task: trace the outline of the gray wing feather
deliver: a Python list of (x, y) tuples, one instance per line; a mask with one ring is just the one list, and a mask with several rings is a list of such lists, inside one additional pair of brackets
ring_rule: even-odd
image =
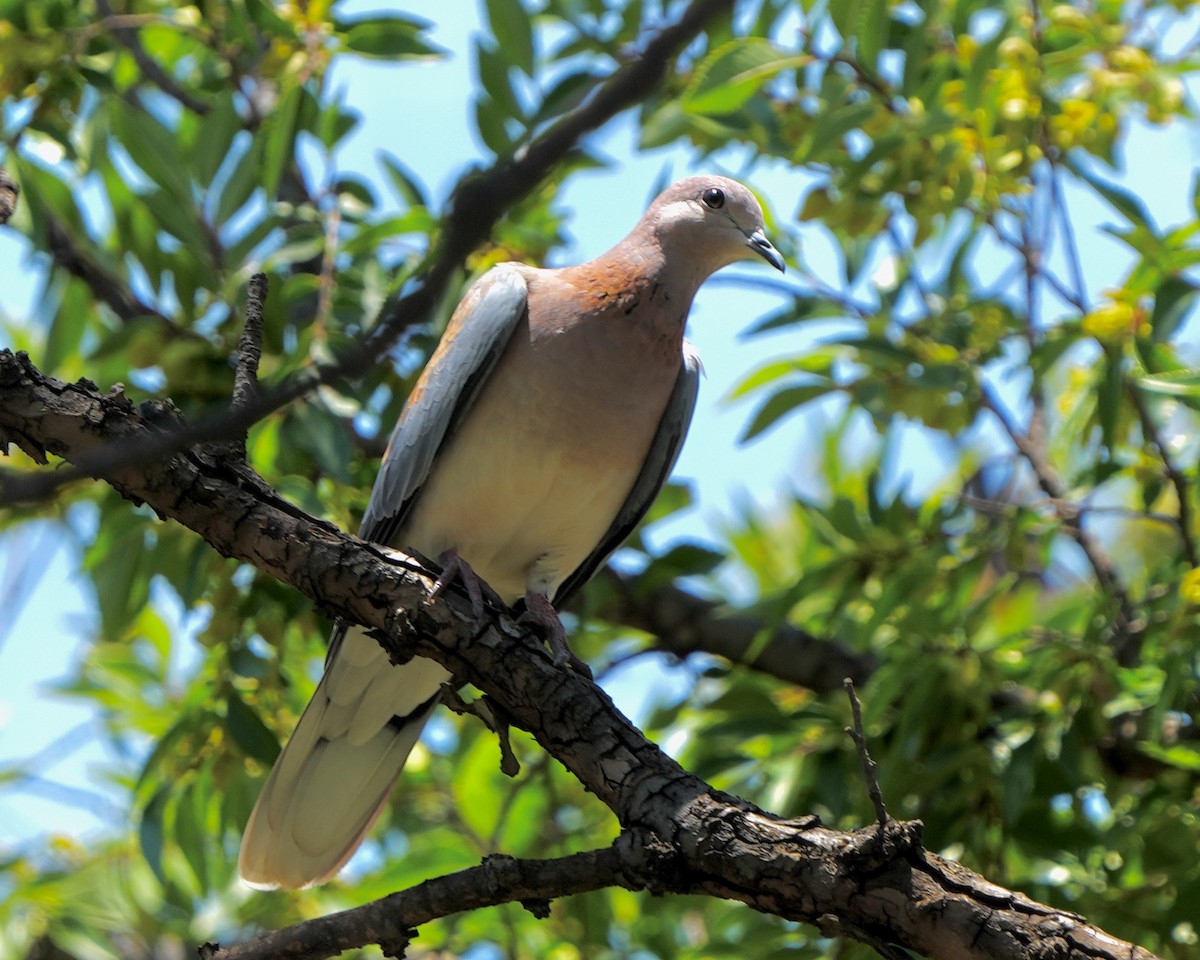
[(577, 569), (561, 584), (554, 597), (555, 606), (561, 606), (586, 582), (631, 533), (649, 509), (675, 465), (695, 409), (702, 369), (699, 357), (693, 346), (685, 341), (681, 368), (644, 464), (629, 494), (610, 527), (596, 548)]
[(528, 290), (524, 277), (513, 267), (502, 263), (487, 272), (472, 286), (456, 310), (439, 349), (419, 384), (419, 393), (405, 405), (393, 432), (363, 518), (360, 534), (364, 539), (389, 544), (405, 519), (443, 444), (449, 439), (482, 388), (526, 310)]

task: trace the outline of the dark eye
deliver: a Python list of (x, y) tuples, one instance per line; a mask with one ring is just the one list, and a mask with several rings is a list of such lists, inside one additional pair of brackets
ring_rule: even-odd
[(706, 189), (702, 196), (703, 202), (709, 207), (713, 209), (719, 209), (725, 204), (725, 193), (721, 190), (715, 187)]

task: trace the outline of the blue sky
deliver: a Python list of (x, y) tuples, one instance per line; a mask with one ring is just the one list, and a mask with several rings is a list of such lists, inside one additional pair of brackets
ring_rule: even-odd
[[(739, 332), (780, 304), (777, 296), (729, 281), (732, 276), (759, 280), (775, 276), (764, 264), (732, 267), (698, 296), (688, 331), (704, 358), (707, 374), (693, 428), (675, 476), (694, 482), (698, 506), (656, 534), (659, 542), (682, 537), (711, 537), (750, 500), (766, 507), (783, 491), (813, 489), (817, 428), (812, 419), (794, 419), (751, 445), (736, 444), (752, 408), (728, 403), (724, 397), (745, 372), (782, 352), (792, 353), (819, 334), (819, 326), (746, 341)], [(349, 58), (336, 62), (330, 82), (363, 117), (363, 124), (336, 157), (337, 167), (381, 182), (377, 153), (384, 148), (399, 156), (441, 199), (467, 164), (487, 162), (488, 156), (472, 132), (467, 93), (473, 81), (469, 37), (479, 27), (476, 4), (427, 2), (406, 3), (405, 8), (436, 23), (432, 38), (452, 54), (440, 62), (395, 67)], [(47, 693), (47, 686), (68, 672), (91, 621), (90, 602), (80, 575), (78, 550), (67, 540), (54, 541), (53, 559), (0, 644), (0, 769), (70, 735), (59, 760), (44, 771), (48, 778), (69, 788), (91, 786), (89, 767), (105, 759), (86, 732), (73, 734), (91, 715)], [(664, 170), (677, 177), (703, 171), (682, 148), (637, 154), (635, 124), (624, 118), (606, 127), (591, 144), (614, 161), (611, 167), (578, 176), (560, 193), (559, 205), (569, 212), (570, 245), (556, 254), (558, 264), (588, 259), (614, 244), (639, 217)], [(1189, 217), (1193, 158), (1200, 153), (1193, 130), (1137, 125), (1129, 143), (1122, 180), (1138, 192), (1161, 225)], [(104, 820), (82, 814), (55, 789), (23, 794), (0, 790), (0, 850), (52, 830), (76, 834), (99, 828)], [(1126, 254), (1099, 226), (1117, 218), (1090, 197), (1074, 191), (1068, 199), (1080, 230), (1087, 284), (1092, 295), (1117, 283), (1129, 265)], [(0, 231), (0, 308), (11, 317), (29, 316), (40, 264), (26, 260), (26, 247), (9, 231)], [(810, 177), (770, 166), (755, 169), (750, 181), (785, 222), (793, 218)], [(904, 452), (895, 467), (897, 481), (907, 475), (917, 487), (932, 480), (940, 451), (916, 425), (907, 431)], [(818, 226), (803, 228), (805, 256), (812, 270), (836, 285), (836, 264)], [(23, 527), (0, 536), (0, 575), (21, 563), (36, 541)], [(645, 674), (634, 680), (630, 672), (614, 676), (609, 688), (625, 710), (636, 714), (647, 690)], [(735, 165), (720, 172), (739, 175)], [(367, 4), (343, 7), (366, 11)]]

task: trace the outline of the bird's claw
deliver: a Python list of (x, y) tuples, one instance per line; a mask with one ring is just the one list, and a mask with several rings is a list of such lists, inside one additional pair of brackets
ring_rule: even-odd
[(453, 549), (442, 552), (436, 560), (442, 569), (430, 592), (430, 599), (435, 600), (443, 595), (456, 579), (462, 585), (470, 604), (473, 617), (477, 620), (483, 617), (485, 606), (485, 598), (490, 603), (501, 608), (505, 606), (500, 598), (487, 582), (477, 575), (467, 562), (460, 557)]
[(542, 628), (545, 641), (556, 664), (560, 666), (568, 665), (576, 672), (590, 680), (594, 677), (588, 664), (576, 655), (569, 645), (565, 630), (557, 612), (548, 598), (542, 594), (531, 592), (525, 596), (526, 609), (517, 622), (526, 622), (534, 624)]

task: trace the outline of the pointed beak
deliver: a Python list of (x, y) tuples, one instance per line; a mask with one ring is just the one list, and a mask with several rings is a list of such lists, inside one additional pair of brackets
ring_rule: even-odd
[(784, 259), (760, 229), (747, 234), (747, 246), (755, 253), (761, 256), (769, 263), (781, 272), (785, 270)]

